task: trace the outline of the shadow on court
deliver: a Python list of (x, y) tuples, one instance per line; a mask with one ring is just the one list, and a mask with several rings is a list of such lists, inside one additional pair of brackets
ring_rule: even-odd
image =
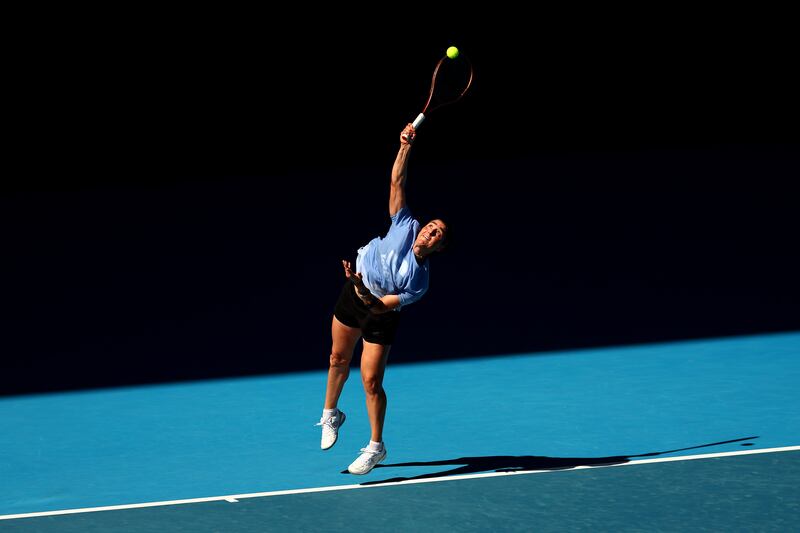
[[(410, 467), (414, 466), (427, 467), (461, 465), (450, 470), (431, 472), (412, 477), (398, 477), (362, 483), (361, 485), (372, 485), (395, 482), (469, 474), (492, 471), (497, 472), (516, 472), (540, 470), (556, 470), (569, 469), (581, 466), (607, 466), (627, 463), (634, 458), (653, 457), (671, 453), (746, 441), (758, 438), (758, 436), (742, 438), (671, 450), (641, 454), (586, 458), (567, 457), (567, 458), (539, 456), (496, 456), (464, 457), (447, 460), (420, 462), (412, 462), (378, 465), (374, 468)], [(742, 446), (748, 446), (752, 443), (743, 443)], [(342, 474), (348, 474), (348, 470), (343, 470)]]

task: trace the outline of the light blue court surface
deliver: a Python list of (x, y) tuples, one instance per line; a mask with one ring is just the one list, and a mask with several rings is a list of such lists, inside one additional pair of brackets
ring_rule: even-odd
[[(363, 477), (341, 473), (370, 439), (361, 379), (355, 367), (339, 404), (348, 415), (338, 443), (330, 451), (319, 450), (320, 429), (314, 426), (320, 416), (326, 379), (326, 371), (251, 378), (16, 397), (0, 399), (0, 515), (7, 515), (344, 485), (429, 476), (467, 466), (468, 473), (491, 472), (499, 468), (539, 469), (602, 463), (604, 458), (629, 459), (728, 452), (800, 445), (800, 332), (768, 335), (404, 365), (390, 359), (385, 385), (389, 399), (385, 437), (388, 455), (384, 466)], [(708, 460), (695, 461), (434, 483), (444, 488), (433, 490), (428, 483), (324, 493), (326, 498), (404, 487), (396, 506), (429, 491), (459, 491), (463, 484), (561, 475), (546, 483), (567, 484), (583, 472), (611, 472), (622, 478), (635, 470), (673, 465), (685, 474)], [(709, 461), (744, 461), (771, 466), (770, 476), (797, 471), (798, 452), (784, 452), (780, 468), (768, 454), (714, 459)], [(42, 520), (67, 520), (67, 516), (0, 521), (0, 528)], [(535, 489), (517, 480), (508, 488), (513, 494)], [(308, 501), (309, 494), (270, 498)], [(106, 520), (117, 511), (92, 514)], [(496, 496), (513, 507), (515, 499)]]

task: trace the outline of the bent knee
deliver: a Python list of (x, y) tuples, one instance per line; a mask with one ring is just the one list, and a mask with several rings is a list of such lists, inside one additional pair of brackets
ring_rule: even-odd
[(372, 395), (379, 394), (383, 392), (382, 381), (383, 380), (376, 376), (364, 376), (362, 379), (364, 387), (365, 393)]
[(346, 357), (345, 354), (340, 353), (332, 352), (330, 356), (330, 366), (335, 367), (345, 367), (349, 366), (350, 358)]

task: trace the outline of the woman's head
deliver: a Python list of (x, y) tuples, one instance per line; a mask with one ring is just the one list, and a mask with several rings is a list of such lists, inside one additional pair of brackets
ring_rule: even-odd
[(420, 258), (424, 258), (429, 255), (444, 248), (449, 240), (448, 237), (449, 229), (446, 223), (440, 219), (434, 219), (429, 222), (420, 228), (414, 244), (414, 253)]

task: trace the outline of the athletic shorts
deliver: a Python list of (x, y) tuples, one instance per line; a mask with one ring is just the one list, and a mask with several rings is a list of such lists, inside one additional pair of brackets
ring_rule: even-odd
[(346, 281), (335, 306), (334, 315), (340, 322), (349, 327), (361, 329), (364, 340), (371, 343), (383, 345), (391, 345), (394, 341), (400, 318), (400, 311), (391, 311), (380, 314), (375, 314), (370, 312), (356, 294), (354, 286), (350, 281)]

